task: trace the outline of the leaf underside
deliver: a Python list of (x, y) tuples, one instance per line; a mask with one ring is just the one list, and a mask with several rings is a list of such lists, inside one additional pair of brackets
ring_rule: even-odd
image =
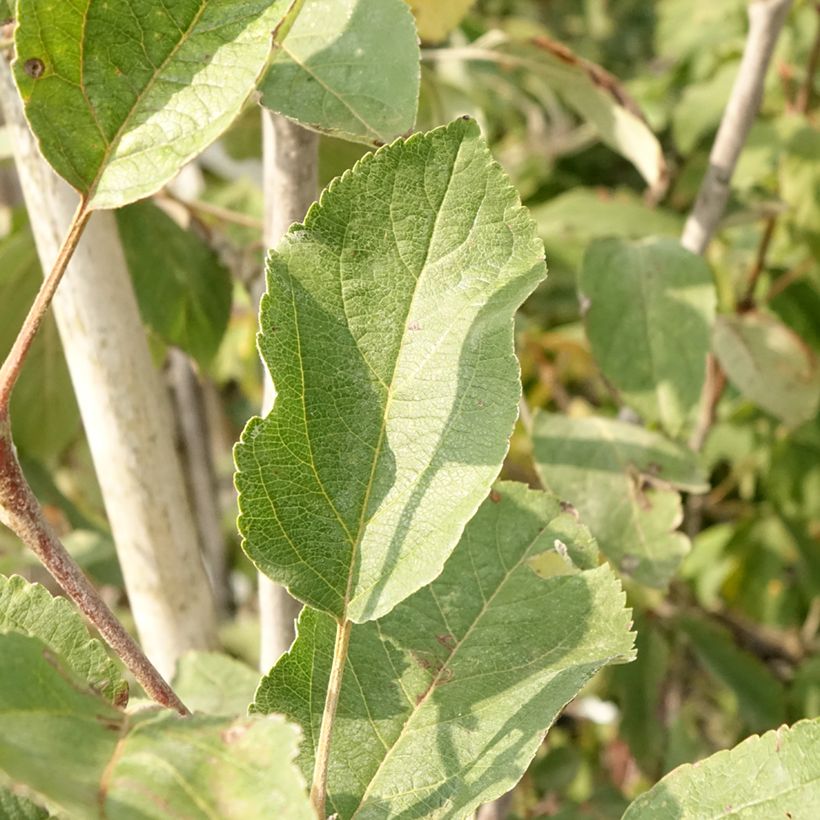
[(303, 7), (286, 36), (275, 48), (271, 65), (259, 85), (263, 105), (313, 129), (354, 141), (376, 144), (386, 143), (410, 131), (414, 125), (418, 103), (420, 73), (418, 40), (411, 13), (403, 0), (312, 0)]
[(229, 126), (246, 101), (268, 59), (272, 33), (290, 6), (289, 0), (120, 0), (19, 0), (14, 72), (29, 121), (46, 159), (83, 197), (90, 209), (115, 208), (154, 193)]
[[(478, 805), (505, 792), (520, 779), (547, 730), (562, 709), (601, 666), (631, 658), (632, 638), (623, 592), (608, 566), (597, 567), (597, 550), (587, 531), (550, 495), (511, 483), (500, 483), (469, 524), (440, 577), (378, 621), (353, 626), (332, 742), (328, 794), (329, 808), (343, 818), (429, 818), (464, 817)], [(252, 711), (282, 713), (303, 726), (306, 738), (299, 757), (303, 773), (311, 772), (332, 656), (336, 622), (327, 615), (307, 609), (302, 612), (296, 644), (260, 684)]]
[(689, 549), (689, 541), (683, 533), (674, 531), (682, 522), (682, 506), (678, 489), (702, 493), (707, 487), (694, 455), (687, 448), (639, 426), (600, 417), (576, 418), (539, 412), (535, 416), (533, 430), (533, 452), (536, 469), (545, 487), (576, 507), (598, 541), (605, 555), (621, 573), (649, 586), (664, 587)]
[(513, 313), (544, 276), (543, 248), (531, 220), (471, 121), (458, 120), (449, 126), (393, 144), (368, 157), (329, 187), (302, 226), (294, 226), (268, 262), (268, 291), (262, 301), (260, 348), (279, 394), (268, 418), (250, 421), (235, 452), (241, 515), (239, 523), (246, 551), (259, 568), (310, 606), (358, 622), (377, 618), (436, 576), (500, 470), (517, 412), (521, 384), (513, 347)]

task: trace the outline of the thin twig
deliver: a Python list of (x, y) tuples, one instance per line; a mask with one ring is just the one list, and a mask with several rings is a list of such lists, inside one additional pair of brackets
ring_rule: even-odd
[(791, 0), (755, 0), (748, 5), (749, 31), (740, 67), (711, 152), (709, 167), (701, 185), (695, 205), (686, 223), (681, 241), (683, 246), (694, 253), (702, 254), (717, 229), (726, 207), (730, 192), (730, 182), (739, 157), (758, 112), (762, 98), (765, 78), (775, 45), (791, 5)]
[(768, 217), (758, 248), (755, 260), (750, 270), (745, 290), (738, 303), (738, 310), (747, 310), (753, 307), (755, 293), (760, 276), (765, 268), (766, 258), (776, 225), (776, 216)]
[(323, 820), (326, 816), (325, 807), (332, 732), (347, 658), (352, 622), (345, 620), (337, 625), (337, 629), (333, 659), (317, 749), (312, 785), (310, 795), (311, 801), (319, 819)]
[(797, 112), (805, 115), (809, 112), (811, 105), (815, 79), (820, 63), (820, 3), (816, 3), (815, 8), (817, 15), (817, 31), (807, 65), (806, 75), (804, 81), (799, 90), (795, 101), (794, 108)]
[(79, 207), (70, 225), (69, 230), (50, 273), (43, 283), (19, 333), (5, 361), (0, 369), (0, 413), (7, 411), (12, 391), (22, 369), (24, 362), (64, 273), (78, 245), (91, 214), (83, 201)]
[(234, 224), (240, 226), (262, 231), (264, 226), (263, 220), (200, 200), (189, 200), (179, 197), (166, 189), (155, 196), (159, 199), (164, 199), (179, 205), (191, 212), (212, 217), (220, 221)]
[(8, 413), (0, 412), (0, 521), (7, 526), (33, 551), (63, 590), (88, 618), (109, 645), (132, 673), (148, 695), (160, 704), (185, 716), (190, 713), (101, 598), (99, 594), (68, 553), (44, 518), (39, 505), (23, 474), (12, 443)]

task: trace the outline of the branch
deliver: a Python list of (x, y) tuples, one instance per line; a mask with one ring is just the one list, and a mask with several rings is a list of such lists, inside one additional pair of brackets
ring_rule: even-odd
[(754, 0), (747, 6), (750, 26), (741, 64), (711, 152), (709, 168), (701, 185), (695, 205), (686, 223), (681, 241), (683, 246), (694, 253), (703, 254), (716, 230), (725, 211), (730, 192), (730, 182), (739, 157), (758, 112), (762, 98), (765, 78), (775, 45), (791, 5), (791, 0)]

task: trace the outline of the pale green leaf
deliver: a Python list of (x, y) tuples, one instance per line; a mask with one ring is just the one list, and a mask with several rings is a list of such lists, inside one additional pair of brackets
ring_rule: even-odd
[(232, 285), (229, 271), (223, 266), (215, 252), (197, 236), (183, 229), (159, 208), (149, 202), (140, 202), (117, 211), (117, 224), (143, 319), (165, 342), (179, 347), (203, 364), (209, 363), (215, 355), (227, 327), (231, 309)]
[(795, 426), (810, 419), (816, 414), (820, 400), (820, 368), (813, 352), (795, 333), (770, 314), (755, 311), (737, 315), (720, 315), (714, 328), (713, 349), (730, 382), (747, 398), (788, 425)]
[(820, 799), (820, 720), (800, 722), (791, 727), (784, 726), (760, 736), (752, 736), (731, 750), (721, 751), (694, 765), (687, 764), (673, 771), (631, 805), (622, 820), (710, 820), (729, 817), (739, 820), (771, 820), (775, 818), (789, 818), (793, 820), (816, 820)]
[(290, 0), (98, 0), (19, 0), (15, 76), (25, 104), (26, 114), (46, 159), (81, 195), (91, 208), (114, 208), (154, 193), (229, 126), (254, 88), (269, 56), (272, 33), (290, 5)]
[(697, 411), (704, 382), (716, 306), (716, 291), (710, 270), (701, 257), (683, 249), (678, 241), (670, 239), (653, 239), (631, 242), (612, 239), (596, 242), (588, 248), (579, 280), (587, 333), (593, 354), (603, 373), (619, 392), (624, 400), (648, 421), (660, 422), (671, 435), (679, 435)]
[(714, 132), (718, 127), (739, 67), (738, 60), (721, 65), (714, 75), (706, 81), (687, 85), (684, 89), (680, 100), (674, 110), (672, 122), (672, 133), (679, 153), (686, 157), (696, 149), (700, 140)]
[(46, 820), (51, 816), (48, 811), (38, 806), (28, 799), (0, 787), (0, 820)]
[[(16, 445), (25, 455), (45, 460), (52, 458), (62, 452), (79, 434), (80, 417), (56, 324), (52, 316), (47, 315), (30, 350), (11, 400), (12, 431)], [(0, 360), (8, 353), (42, 283), (42, 274), (33, 238), (27, 225), (22, 225), (0, 241)]]
[(259, 682), (259, 673), (250, 666), (227, 655), (216, 652), (190, 651), (182, 656), (178, 662), (173, 684), (174, 690), (191, 711), (215, 715), (233, 716), (246, 714), (249, 704), (253, 701), (254, 693)]
[(543, 250), (532, 221), (471, 121), (459, 120), (447, 127), (397, 143), (368, 157), (329, 187), (302, 226), (295, 226), (269, 260), (268, 291), (262, 302), (260, 347), (279, 394), (270, 416), (250, 421), (235, 452), (244, 547), (258, 567), (311, 606), (359, 622), (379, 617), (436, 576), (500, 470), (516, 416), (521, 387), (513, 346), (513, 313), (544, 276)]
[(683, 533), (675, 531), (682, 521), (681, 498), (674, 488), (701, 493), (708, 488), (698, 467), (696, 456), (687, 448), (639, 426), (600, 417), (576, 418), (538, 412), (534, 418), (533, 441), (535, 466), (545, 486), (576, 507), (598, 541), (603, 552), (620, 572), (650, 586), (661, 587), (666, 585), (689, 549), (689, 541)]
[(351, 140), (375, 144), (387, 142), (413, 129), (418, 104), (420, 72), (418, 40), (412, 16), (403, 0), (312, 0), (303, 6), (287, 35), (275, 48), (271, 65), (260, 85), (263, 105), (311, 128)]
[(667, 177), (668, 171), (660, 142), (646, 123), (637, 105), (614, 77), (600, 67), (577, 56), (563, 45), (544, 37), (537, 37), (526, 43), (510, 41), (496, 48), (498, 56), (537, 74), (557, 92), (565, 103), (596, 129), (602, 141), (631, 162), (650, 186), (663, 186)]
[(816, 233), (820, 232), (820, 169), (816, 158), (820, 155), (820, 134), (816, 128), (807, 126), (796, 130), (788, 141), (785, 153), (781, 160), (779, 172), (781, 197), (791, 206), (794, 221), (802, 228)]
[[(632, 638), (622, 590), (608, 566), (597, 566), (597, 550), (587, 531), (553, 497), (518, 484), (501, 483), (481, 506), (439, 578), (378, 621), (353, 627), (331, 746), (328, 809), (343, 818), (439, 818), (468, 816), (476, 806), (504, 793), (520, 779), (554, 719), (596, 671), (606, 664), (632, 658)], [(332, 617), (306, 608), (301, 617), (295, 646), (260, 684), (254, 711), (280, 711), (303, 726), (306, 738), (300, 757), (303, 772), (310, 772), (320, 726), (336, 626)]]
[(406, 0), (412, 9), (415, 16), (419, 35), (424, 42), (442, 42), (461, 22), (469, 10), (475, 4), (475, 0)]
[(201, 716), (182, 718), (171, 711), (142, 711), (128, 717), (94, 693), (40, 640), (16, 633), (0, 634), (0, 767), (13, 781), (25, 785), (72, 816), (85, 818), (106, 817), (128, 820), (175, 817), (271, 817), (300, 820), (312, 817), (303, 780), (293, 762), (297, 751), (298, 731), (279, 717), (231, 719)]
[(66, 598), (54, 598), (42, 585), (29, 583), (20, 576), (7, 577), (0, 575), (0, 630), (20, 632), (40, 639), (55, 653), (60, 655), (75, 674), (89, 687), (114, 703), (124, 705), (128, 699), (128, 686), (115, 662), (110, 658), (105, 647), (99, 640), (91, 638), (80, 614)]

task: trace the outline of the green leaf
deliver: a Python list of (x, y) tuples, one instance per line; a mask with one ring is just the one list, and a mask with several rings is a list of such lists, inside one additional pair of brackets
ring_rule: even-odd
[(796, 426), (812, 418), (817, 412), (820, 401), (820, 369), (815, 355), (803, 341), (777, 319), (769, 314), (754, 311), (738, 315), (720, 315), (716, 322), (713, 339), (713, 349), (729, 380), (746, 397), (788, 425)]
[(534, 417), (533, 442), (535, 466), (544, 486), (575, 506), (599, 543), (605, 555), (621, 573), (649, 586), (664, 588), (689, 549), (689, 541), (682, 533), (674, 531), (682, 521), (681, 498), (674, 488), (701, 493), (708, 487), (698, 467), (696, 456), (688, 449), (640, 426), (598, 417), (576, 418), (539, 412)]
[(259, 680), (259, 673), (251, 667), (227, 655), (217, 652), (189, 651), (179, 660), (173, 683), (174, 690), (191, 711), (224, 716), (244, 715), (253, 699)]
[(403, 0), (312, 0), (303, 7), (283, 41), (276, 44), (271, 65), (260, 85), (263, 105), (311, 128), (351, 140), (373, 144), (382, 144), (410, 131), (414, 125), (418, 103), (420, 74), (418, 41), (412, 16)]
[(166, 343), (180, 347), (204, 365), (210, 362), (215, 355), (227, 327), (231, 309), (232, 285), (230, 274), (213, 250), (192, 232), (183, 230), (171, 217), (150, 202), (139, 202), (116, 212), (117, 224), (143, 319)]
[(497, 48), (499, 55), (510, 59), (511, 63), (533, 72), (549, 84), (565, 103), (595, 128), (603, 142), (631, 162), (650, 186), (662, 186), (667, 178), (668, 171), (660, 142), (646, 123), (640, 109), (616, 78), (597, 65), (577, 56), (562, 44), (539, 35), (528, 42), (509, 41)]
[(475, 0), (407, 0), (414, 13), (419, 35), (424, 42), (439, 42), (445, 40), (449, 35), (461, 22), (471, 7), (475, 4)]
[(11, 0), (0, 0), (0, 22), (6, 21), (10, 19), (14, 16), (10, 1)]
[(737, 699), (740, 715), (752, 731), (761, 731), (778, 726), (786, 719), (786, 695), (782, 685), (759, 659), (736, 646), (730, 634), (726, 629), (697, 618), (689, 617), (681, 619), (679, 626), (689, 638), (701, 663), (719, 680), (731, 689)]
[(791, 206), (793, 218), (796, 224), (808, 231), (816, 233), (820, 232), (820, 169), (818, 169), (817, 157), (820, 153), (820, 135), (816, 128), (806, 126), (797, 130), (789, 140), (785, 154), (781, 159), (779, 172), (781, 197)]
[(603, 373), (619, 391), (624, 400), (648, 421), (660, 422), (670, 434), (678, 436), (697, 411), (704, 382), (716, 305), (716, 292), (710, 270), (701, 257), (683, 249), (677, 241), (670, 239), (650, 239), (634, 242), (611, 239), (596, 242), (589, 247), (579, 279), (587, 332), (593, 354)]
[(278, 26), (291, 0), (150, 0), (80, 0), (68, 4), (62, 0), (18, 0), (15, 73), (28, 118), (45, 158), (81, 195), (91, 209), (115, 208), (154, 193), (229, 126), (254, 88), (269, 55), (272, 31)]
[(143, 711), (129, 717), (93, 693), (38, 639), (15, 633), (0, 634), (0, 767), (14, 781), (25, 785), (74, 817), (115, 817), (119, 820), (177, 817), (281, 817), (296, 820), (312, 817), (302, 779), (293, 763), (297, 748), (298, 731), (279, 717), (229, 719), (201, 716), (182, 718), (171, 712)]
[(0, 788), (0, 817), (3, 820), (46, 820), (51, 816), (48, 811), (38, 806), (24, 797), (15, 794), (6, 789)]
[(80, 614), (66, 598), (54, 598), (42, 585), (29, 583), (20, 576), (7, 577), (0, 575), (0, 630), (20, 632), (40, 639), (55, 653), (60, 655), (72, 671), (91, 688), (115, 704), (124, 705), (128, 699), (128, 686), (117, 665), (109, 656), (106, 649), (99, 640), (91, 638)]
[[(439, 578), (378, 621), (353, 627), (331, 746), (328, 806), (342, 818), (431, 818), (468, 816), (476, 806), (504, 793), (519, 780), (561, 709), (602, 666), (632, 658), (632, 636), (622, 590), (608, 566), (597, 566), (597, 550), (587, 531), (552, 497), (519, 484), (501, 483), (481, 506)], [(304, 773), (313, 767), (313, 745), (318, 737), (333, 648), (335, 621), (327, 615), (306, 608), (300, 619), (297, 639), (291, 650), (261, 683), (253, 710), (265, 713), (278, 710), (302, 725), (307, 739), (299, 759)]]
[[(12, 430), (15, 442), (20, 451), (30, 457), (47, 460), (59, 454), (76, 439), (80, 426), (80, 417), (56, 324), (52, 316), (47, 315), (32, 346), (11, 400)], [(28, 225), (23, 225), (0, 241), (0, 359), (4, 358), (10, 349), (42, 282), (42, 275), (35, 245)]]
[(544, 276), (543, 250), (531, 220), (471, 121), (458, 120), (449, 126), (396, 143), (369, 156), (327, 189), (302, 226), (294, 226), (269, 261), (268, 291), (262, 302), (260, 347), (279, 394), (268, 419), (251, 419), (235, 452), (241, 514), (239, 524), (248, 554), (260, 569), (311, 606), (360, 623), (377, 617), (437, 576), (500, 469), (516, 417), (521, 388), (513, 346), (513, 313)]
[(791, 727), (784, 726), (760, 736), (752, 736), (731, 750), (721, 751), (698, 763), (679, 767), (634, 802), (624, 815), (623, 820), (657, 820), (661, 818), (676, 818), (680, 820), (703, 820), (730, 816), (739, 820), (770, 820), (774, 818), (790, 818), (794, 820), (815, 820), (820, 802), (820, 720), (800, 722)]

